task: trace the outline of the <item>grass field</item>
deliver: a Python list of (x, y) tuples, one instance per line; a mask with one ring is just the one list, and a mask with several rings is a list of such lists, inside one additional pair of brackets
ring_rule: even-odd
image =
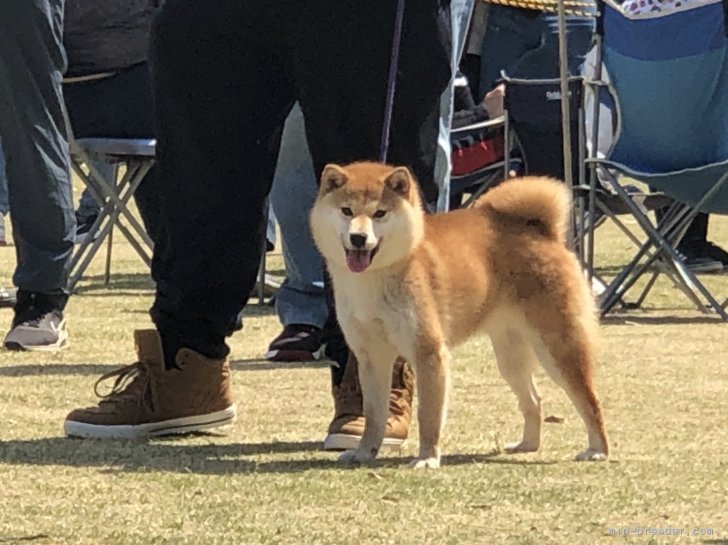
[[(72, 347), (58, 354), (0, 353), (0, 543), (77, 544), (477, 544), (728, 543), (728, 326), (698, 313), (664, 280), (659, 281), (644, 310), (616, 314), (605, 320), (597, 381), (614, 453), (608, 463), (575, 463), (572, 458), (585, 444), (585, 431), (567, 398), (542, 373), (539, 377), (546, 414), (563, 418), (563, 422), (546, 424), (541, 452), (529, 455), (505, 455), (500, 447), (519, 436), (522, 422), (514, 398), (498, 375), (488, 339), (474, 340), (455, 351), (452, 401), (441, 470), (414, 472), (405, 465), (417, 449), (416, 430), (401, 452), (387, 453), (372, 466), (352, 469), (337, 466), (335, 455), (318, 450), (332, 412), (327, 366), (272, 364), (260, 360), (268, 343), (280, 328), (270, 307), (250, 306), (243, 331), (230, 340), (239, 420), (227, 433), (158, 440), (147, 443), (68, 440), (62, 436), (62, 418), (73, 407), (95, 403), (92, 386), (99, 374), (133, 361), (132, 329), (151, 326), (147, 313), (154, 289), (142, 265), (118, 236), (110, 287), (102, 285), (103, 258), (99, 257), (67, 308)], [(629, 243), (606, 226), (598, 231), (600, 268), (608, 271), (626, 261)], [(0, 248), (0, 284), (8, 286), (14, 262), (14, 248)], [(728, 245), (728, 220), (715, 219), (710, 238)], [(723, 297), (728, 296), (728, 276), (708, 279)], [(0, 334), (10, 325), (11, 311), (0, 309)], [(652, 529), (682, 531), (688, 535), (652, 535)], [(269, 260), (275, 273), (280, 274), (280, 255)], [(615, 531), (642, 530), (627, 536), (609, 535)]]

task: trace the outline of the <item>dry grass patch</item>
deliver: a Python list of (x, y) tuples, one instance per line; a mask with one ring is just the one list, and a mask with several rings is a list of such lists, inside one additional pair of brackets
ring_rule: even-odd
[[(521, 422), (514, 398), (498, 375), (488, 340), (474, 340), (456, 351), (454, 388), (442, 469), (417, 473), (404, 466), (416, 447), (416, 439), (369, 467), (347, 470), (336, 465), (334, 455), (318, 450), (331, 414), (328, 370), (325, 366), (270, 364), (259, 359), (280, 327), (270, 308), (250, 307), (244, 331), (231, 339), (233, 369), (240, 419), (225, 435), (202, 435), (143, 443), (68, 440), (62, 437), (62, 420), (69, 409), (94, 402), (92, 384), (99, 374), (133, 360), (132, 329), (150, 326), (147, 314), (153, 287), (131, 250), (117, 238), (112, 284), (108, 289), (101, 285), (103, 258), (98, 259), (68, 309), (72, 345), (59, 355), (0, 352), (0, 543), (79, 544), (359, 544), (612, 543), (728, 543), (728, 456), (728, 377), (726, 349), (728, 326), (700, 315), (664, 281), (659, 282), (646, 310), (625, 313), (606, 319), (598, 382), (613, 446), (612, 461), (600, 465), (570, 461), (585, 442), (585, 430), (564, 394), (541, 374), (539, 381), (545, 400), (545, 414), (564, 418), (562, 423), (545, 424), (542, 451), (534, 455), (504, 455), (500, 447), (520, 434)], [(616, 537), (608, 535), (608, 527), (712, 528), (714, 534), (695, 537)], [(601, 266), (610, 267), (625, 262), (627, 247), (612, 229), (599, 230)], [(8, 284), (14, 259), (13, 250), (0, 248), (0, 283)], [(715, 220), (712, 239), (728, 244), (728, 222)], [(708, 279), (724, 296), (728, 295), (728, 276)], [(1, 310), (0, 330), (10, 324), (11, 312)], [(273, 257), (273, 269), (280, 268), (280, 257)]]

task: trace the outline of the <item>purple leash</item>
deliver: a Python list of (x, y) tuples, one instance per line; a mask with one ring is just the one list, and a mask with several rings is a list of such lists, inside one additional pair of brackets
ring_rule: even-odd
[(405, 0), (398, 0), (397, 5), (395, 23), (392, 44), (387, 88), (384, 117), (379, 158), (379, 162), (386, 163), (388, 153), (395, 93), (400, 47), (402, 34)]

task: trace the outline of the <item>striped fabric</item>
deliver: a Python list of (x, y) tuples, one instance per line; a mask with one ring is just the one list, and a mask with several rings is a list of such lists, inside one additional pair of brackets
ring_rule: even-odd
[[(538, 10), (550, 13), (558, 13), (558, 0), (482, 0), (487, 3), (502, 5), (517, 8)], [(596, 5), (594, 0), (564, 0), (565, 14), (570, 15), (584, 17), (596, 17)]]

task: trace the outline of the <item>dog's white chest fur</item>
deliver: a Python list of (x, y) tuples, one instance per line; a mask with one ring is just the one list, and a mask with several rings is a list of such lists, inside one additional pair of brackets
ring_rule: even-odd
[(402, 344), (401, 340), (410, 339), (415, 335), (416, 317), (412, 304), (398, 278), (383, 274), (358, 274), (343, 270), (331, 270), (334, 281), (337, 316), (347, 339), (352, 344), (359, 344), (369, 347), (385, 344), (393, 347)]

